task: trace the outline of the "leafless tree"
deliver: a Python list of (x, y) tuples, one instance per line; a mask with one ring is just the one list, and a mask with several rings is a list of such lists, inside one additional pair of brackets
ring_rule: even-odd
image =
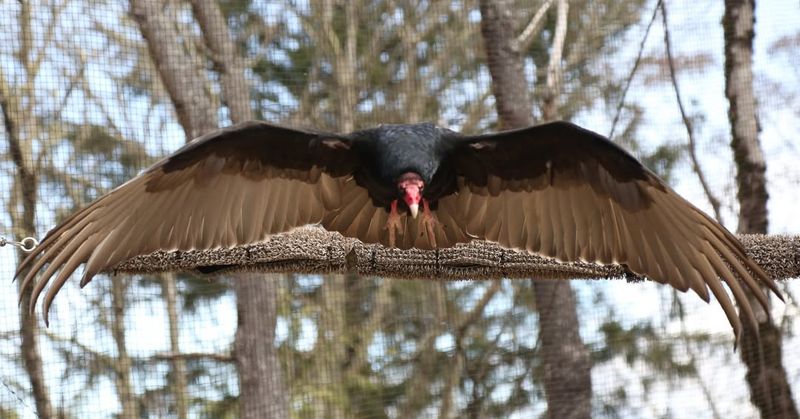
[[(239, 320), (234, 346), (234, 351), (240, 382), (240, 413), (242, 417), (272, 417), (279, 418), (287, 416), (288, 400), (282, 380), (282, 371), (275, 352), (274, 331), (277, 318), (275, 295), (276, 281), (259, 278), (255, 275), (242, 274), (234, 277), (232, 283), (237, 300)], [(173, 21), (162, 12), (163, 4), (157, 0), (136, 0), (131, 2), (133, 16), (139, 25), (164, 86), (169, 93), (188, 140), (217, 127), (217, 101), (210, 93), (210, 82), (204, 71), (205, 56), (191, 47), (185, 49), (186, 53), (176, 53), (182, 43)], [(211, 60), (221, 79), (222, 102), (226, 105), (234, 122), (241, 122), (251, 118), (249, 90), (241, 60), (237, 53), (218, 3), (214, 1), (197, 0), (192, 2), (192, 9), (204, 36)]]
[[(731, 127), (731, 141), (737, 173), (736, 180), (738, 189), (739, 213), (738, 233), (766, 233), (768, 224), (766, 177), (766, 162), (758, 137), (760, 129), (757, 116), (757, 106), (753, 86), (753, 41), (755, 34), (755, 2), (751, 0), (726, 0), (723, 22), (725, 42), (725, 92), (729, 102), (728, 114)], [(765, 312), (758, 306), (757, 316), (758, 322), (757, 332), (747, 324), (742, 335), (741, 356), (747, 368), (746, 378), (750, 391), (751, 400), (764, 418), (798, 418), (798, 413), (782, 362), (782, 337), (780, 331)]]
[[(580, 338), (576, 297), (568, 281), (543, 281), (533, 279), (533, 286), (539, 318), (542, 363), (544, 370), (544, 384), (548, 405), (548, 416), (554, 418), (579, 417), (591, 417), (591, 397), (592, 393), (589, 352)], [(523, 70), (522, 56), (512, 47), (515, 36), (515, 26), (510, 2), (481, 0), (481, 24), (499, 117), (505, 128), (523, 127), (534, 124), (532, 102)], [(560, 0), (558, 4), (556, 33), (548, 72), (544, 115), (548, 118), (555, 118), (557, 114), (562, 52), (567, 22), (567, 1)]]

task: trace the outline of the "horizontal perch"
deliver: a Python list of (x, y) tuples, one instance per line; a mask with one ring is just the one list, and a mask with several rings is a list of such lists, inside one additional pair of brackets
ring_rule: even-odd
[[(506, 249), (493, 243), (477, 241), (451, 248), (431, 251), (390, 249), (377, 244), (366, 244), (320, 228), (310, 226), (297, 229), (289, 233), (273, 236), (261, 243), (227, 249), (160, 252), (133, 258), (115, 267), (116, 272), (147, 273), (171, 271), (226, 272), (240, 271), (271, 272), (288, 272), (314, 274), (355, 272), (360, 275), (413, 279), (440, 279), (444, 280), (518, 278), (555, 279), (601, 279), (624, 278), (631, 280), (642, 280), (619, 265), (602, 266), (590, 263), (564, 263), (519, 251)], [(768, 235), (738, 235), (748, 253), (774, 279), (786, 279), (800, 276), (800, 236)]]

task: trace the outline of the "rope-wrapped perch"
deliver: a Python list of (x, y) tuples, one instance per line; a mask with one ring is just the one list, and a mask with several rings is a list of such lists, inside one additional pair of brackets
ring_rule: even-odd
[[(231, 271), (286, 272), (313, 274), (354, 272), (364, 276), (415, 279), (440, 279), (444, 280), (518, 278), (555, 279), (602, 279), (625, 278), (629, 280), (640, 279), (620, 266), (601, 266), (590, 263), (564, 263), (519, 251), (503, 248), (493, 243), (478, 241), (452, 248), (431, 251), (390, 249), (376, 244), (368, 244), (314, 227), (304, 227), (285, 234), (274, 236), (261, 243), (228, 249), (179, 252), (159, 252), (130, 259), (114, 268), (116, 272), (145, 273), (176, 271), (227, 272)], [(800, 236), (770, 235), (738, 235), (748, 254), (775, 279), (800, 278)]]

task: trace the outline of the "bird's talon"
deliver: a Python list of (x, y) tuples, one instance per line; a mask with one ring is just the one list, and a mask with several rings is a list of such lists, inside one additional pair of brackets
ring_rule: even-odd
[(396, 200), (391, 203), (390, 212), (384, 229), (388, 230), (389, 236), (389, 247), (394, 249), (396, 241), (396, 232), (402, 232), (402, 226), (400, 220), (400, 216), (397, 210), (398, 201)]
[(432, 248), (436, 248), (437, 246), (436, 241), (435, 228), (439, 222), (430, 210), (429, 204), (427, 200), (423, 198), (423, 207), (422, 222), (424, 226), (428, 236), (429, 242)]

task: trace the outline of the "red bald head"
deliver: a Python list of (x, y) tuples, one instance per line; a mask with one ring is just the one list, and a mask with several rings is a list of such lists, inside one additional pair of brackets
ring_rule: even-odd
[(403, 198), (409, 209), (413, 218), (416, 218), (418, 212), (419, 204), (422, 198), (421, 193), (424, 187), (424, 182), (418, 174), (411, 172), (409, 172), (402, 175), (398, 180), (398, 189), (403, 192)]

